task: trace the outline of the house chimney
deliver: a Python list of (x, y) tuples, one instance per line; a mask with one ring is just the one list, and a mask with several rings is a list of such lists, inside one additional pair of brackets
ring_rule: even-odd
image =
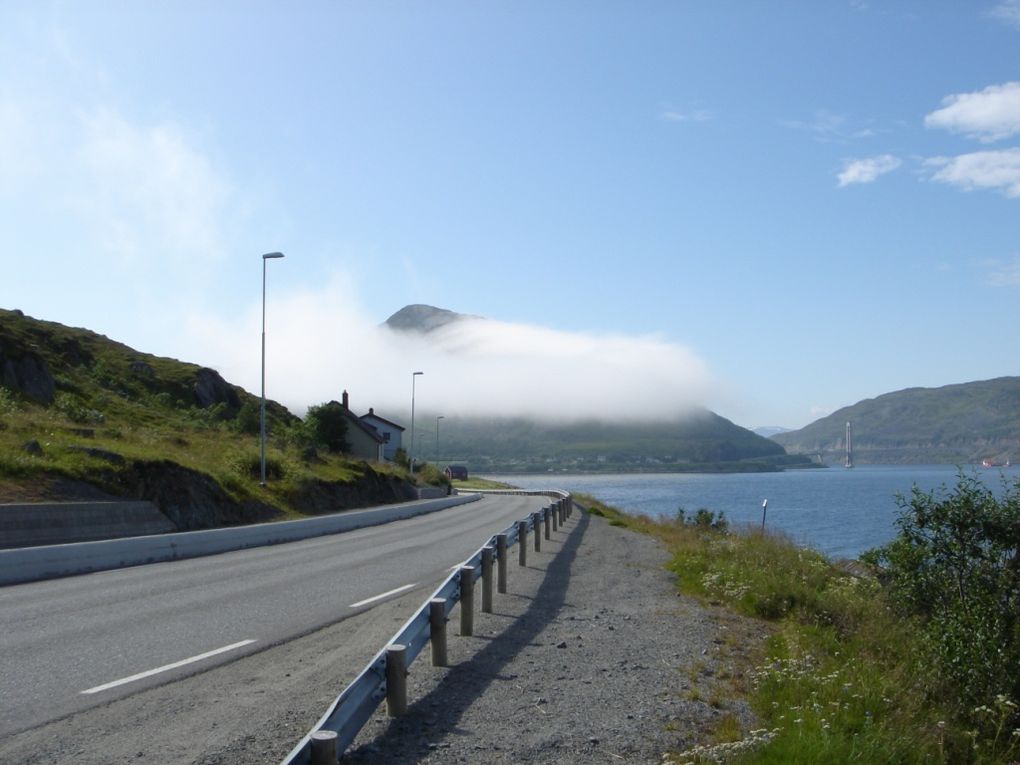
[(369, 411), (369, 415), (374, 415), (374, 408), (370, 407)]
[(348, 393), (345, 389), (342, 394), (342, 405), (345, 410), (349, 410), (349, 397)]

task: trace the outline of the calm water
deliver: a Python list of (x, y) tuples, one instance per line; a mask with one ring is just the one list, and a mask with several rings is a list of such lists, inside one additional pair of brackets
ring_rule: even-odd
[[(957, 470), (954, 466), (932, 465), (859, 466), (851, 470), (837, 468), (772, 473), (723, 475), (717, 474), (536, 475), (488, 476), (529, 490), (556, 488), (591, 494), (623, 511), (672, 517), (680, 505), (691, 513), (701, 507), (724, 512), (731, 523), (761, 525), (761, 503), (768, 498), (766, 526), (784, 531), (799, 543), (808, 545), (834, 558), (855, 557), (860, 552), (891, 540), (895, 534), (894, 522), (897, 516), (896, 492), (909, 495), (913, 483), (926, 490), (955, 485)], [(1020, 478), (1020, 466), (1006, 469), (979, 469), (978, 474), (992, 490), (1000, 487), (1003, 475), (1010, 483)]]

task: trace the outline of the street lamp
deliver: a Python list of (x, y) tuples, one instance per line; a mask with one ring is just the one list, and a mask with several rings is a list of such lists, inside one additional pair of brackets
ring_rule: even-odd
[(439, 421), (446, 417), (442, 415), (436, 416), (436, 455), (435, 460), (438, 461), (439, 451)]
[(279, 252), (273, 252), (262, 255), (263, 270), (262, 277), (262, 348), (261, 381), (260, 433), (260, 486), (266, 486), (266, 472), (265, 449), (266, 438), (265, 415), (265, 309), (266, 277), (266, 263), (268, 259), (279, 259), (285, 256)]
[(421, 371), (412, 372), (412, 397), (411, 428), (411, 443), (410, 466), (412, 477), (414, 473), (414, 467), (415, 459), (414, 455), (415, 449), (414, 433), (415, 429), (415, 384), (417, 376), (424, 375)]

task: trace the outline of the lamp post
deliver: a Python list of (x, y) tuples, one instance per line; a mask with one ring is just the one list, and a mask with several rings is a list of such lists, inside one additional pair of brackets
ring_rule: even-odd
[(442, 415), (436, 416), (436, 453), (435, 460), (438, 461), (439, 451), (439, 421), (446, 417)]
[(415, 448), (415, 384), (417, 376), (424, 375), (421, 371), (412, 372), (412, 392), (411, 431), (411, 452), (409, 461), (412, 477), (414, 473), (415, 455), (414, 456)]
[(279, 259), (285, 256), (279, 252), (273, 252), (262, 255), (263, 270), (262, 277), (262, 328), (261, 343), (262, 347), (261, 376), (260, 436), (260, 486), (266, 486), (266, 471), (265, 450), (266, 438), (265, 415), (265, 305), (266, 283), (266, 263), (268, 259)]

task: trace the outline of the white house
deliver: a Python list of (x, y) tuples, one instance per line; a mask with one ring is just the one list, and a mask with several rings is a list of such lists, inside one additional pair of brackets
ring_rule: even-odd
[(396, 451), (402, 447), (402, 436), (405, 428), (376, 414), (371, 406), (369, 412), (360, 418), (362, 422), (375, 429), (383, 441), (383, 452), (386, 459), (391, 460), (395, 458)]

